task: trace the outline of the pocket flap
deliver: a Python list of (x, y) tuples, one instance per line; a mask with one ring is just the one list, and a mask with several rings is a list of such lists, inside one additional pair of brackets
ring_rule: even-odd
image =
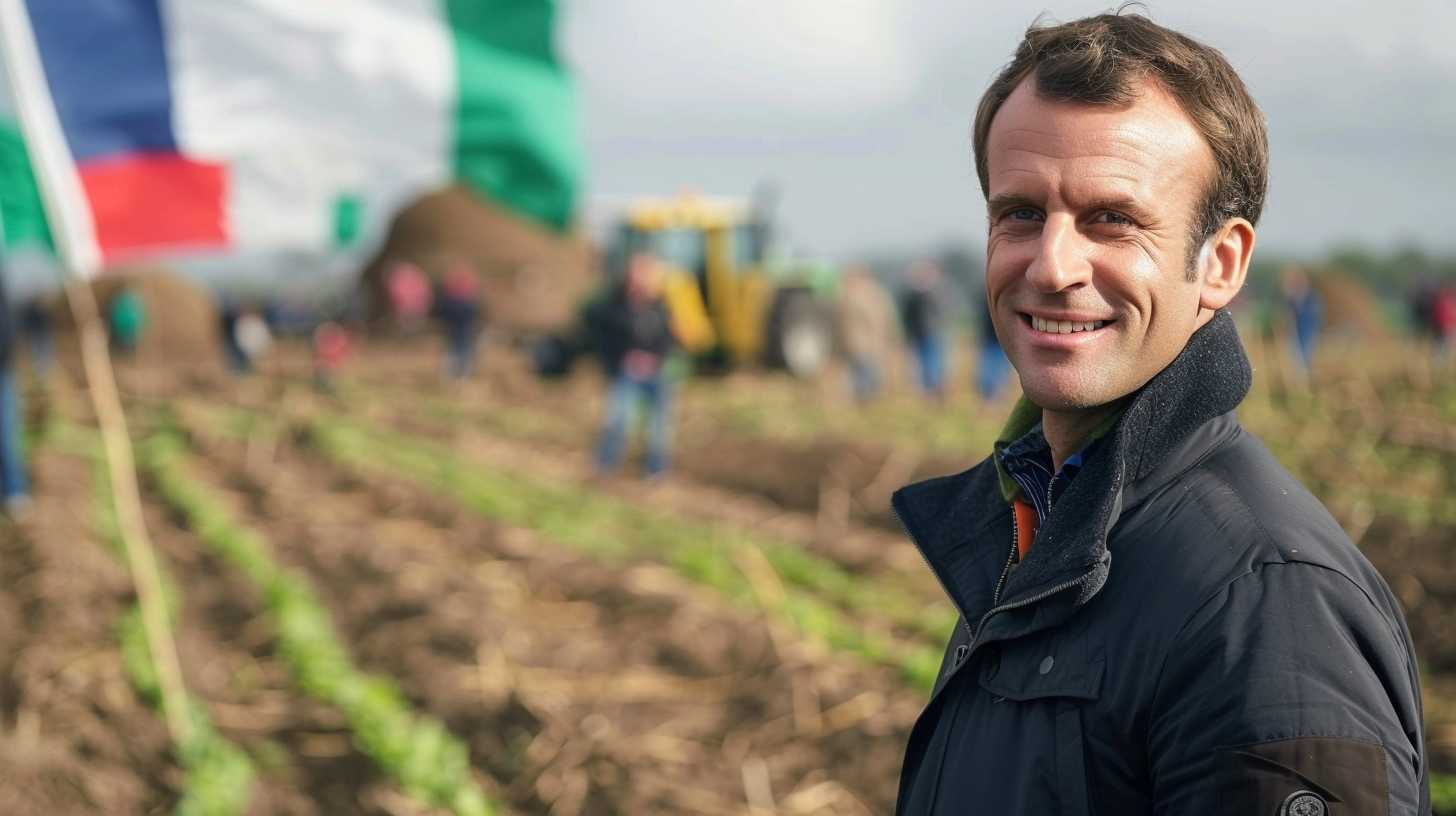
[(996, 653), (983, 662), (978, 682), (985, 690), (997, 696), (1016, 701), (1058, 697), (1091, 700), (1099, 698), (1105, 665), (1104, 658), (1091, 658), (1083, 640), (1072, 638), (1051, 639), (1036, 637), (996, 644)]

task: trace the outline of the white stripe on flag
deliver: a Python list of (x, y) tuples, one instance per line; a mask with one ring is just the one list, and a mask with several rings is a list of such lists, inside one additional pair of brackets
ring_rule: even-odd
[(362, 204), (362, 238), (377, 241), (395, 212), (417, 195), (444, 185), (451, 179), (456, 87), (452, 37), (439, 0), (352, 0), (349, 4), (266, 0), (208, 1), (162, 0), (173, 92), (174, 126), (181, 154), (227, 165), (230, 240), (237, 248), (321, 248), (333, 241), (335, 206), (341, 196), (356, 196)]

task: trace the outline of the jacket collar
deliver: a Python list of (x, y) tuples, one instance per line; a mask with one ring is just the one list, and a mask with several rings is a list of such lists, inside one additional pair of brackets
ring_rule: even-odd
[[(1134, 395), (1104, 443), (1090, 456), (1037, 534), (1034, 547), (1004, 584), (997, 609), (1024, 609), (1028, 612), (1049, 602), (1067, 614), (1091, 598), (1106, 582), (1111, 558), (1105, 543), (1128, 498), (1142, 499), (1173, 479), (1200, 457), (1206, 445), (1215, 445), (1237, 429), (1231, 417), (1199, 432), (1210, 421), (1234, 410), (1251, 386), (1252, 371), (1229, 313), (1222, 311), (1194, 334), (1178, 357)], [(984, 584), (989, 573), (993, 584), (1011, 544), (1004, 534), (1008, 512), (993, 457), (964, 473), (907, 486), (896, 493), (891, 503), (914, 541), (962, 613), (973, 617), (990, 607), (991, 587)], [(1012, 615), (1011, 628), (1042, 628), (1063, 618), (1052, 610), (1043, 609), (1041, 614)]]

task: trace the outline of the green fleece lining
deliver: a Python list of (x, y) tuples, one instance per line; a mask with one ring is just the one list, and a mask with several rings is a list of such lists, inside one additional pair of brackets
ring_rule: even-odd
[[(993, 460), (998, 476), (1003, 499), (1009, 504), (1021, 495), (1021, 488), (1002, 466), (999, 455), (1000, 451), (1029, 432), (1041, 421), (1042, 410), (1023, 395), (1018, 400), (995, 442)], [(1081, 448), (1107, 435), (1121, 418), (1125, 410), (1125, 404), (1098, 424), (1088, 436)]]

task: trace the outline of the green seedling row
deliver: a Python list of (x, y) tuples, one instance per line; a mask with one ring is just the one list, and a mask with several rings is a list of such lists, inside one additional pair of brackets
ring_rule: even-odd
[[(179, 761), (185, 772), (185, 782), (175, 813), (179, 816), (233, 816), (247, 812), (256, 770), (245, 752), (216, 731), (204, 706), (189, 695), (184, 702), (191, 730), (186, 744), (178, 746)], [(134, 604), (119, 621), (118, 632), (124, 669), (137, 693), (154, 708), (160, 710), (162, 703), (161, 686), (139, 607)], [(67, 433), (62, 441), (92, 462), (96, 525), (103, 538), (118, 552), (125, 546), (120, 534), (109, 484), (109, 475), (97, 443), (76, 433)], [(181, 602), (175, 583), (163, 576), (163, 593), (169, 621), (175, 620)]]
[[(743, 534), (720, 527), (692, 524), (647, 511), (618, 499), (566, 486), (545, 484), (516, 473), (504, 473), (465, 460), (440, 446), (331, 417), (309, 426), (309, 439), (323, 454), (347, 466), (402, 476), (458, 500), (484, 516), (533, 530), (554, 541), (598, 557), (621, 559), (645, 555), (660, 558), (682, 575), (714, 589), (739, 602), (761, 605), (802, 633), (833, 648), (899, 670), (910, 684), (927, 689), (934, 683), (941, 657), (940, 649), (917, 643), (899, 643), (890, 633), (870, 631), (845, 616), (840, 609), (813, 594), (822, 591), (852, 609), (883, 614), (908, 609), (908, 602), (890, 592), (866, 587), (831, 563), (775, 542), (758, 542)], [(756, 548), (774, 571), (782, 591), (766, 592), (743, 570), (739, 558)], [(916, 626), (928, 636), (945, 639), (955, 622), (951, 616)], [(930, 616), (918, 608), (914, 614)]]
[(280, 653), (300, 690), (343, 711), (360, 751), (371, 757), (412, 798), (429, 806), (446, 808), (461, 816), (489, 816), (498, 810), (472, 778), (467, 746), (434, 718), (415, 713), (392, 680), (358, 670), (337, 634), (329, 615), (305, 577), (277, 566), (263, 537), (238, 523), (215, 494), (189, 474), (185, 466), (185, 443), (175, 433), (163, 432), (148, 439), (139, 449), (139, 462), (167, 503), (179, 512), (200, 538), (258, 588), (277, 631)]
[[(683, 556), (684, 542), (698, 542), (690, 548), (715, 553), (753, 545), (764, 555), (780, 580), (850, 611), (875, 617), (916, 635), (930, 645), (943, 644), (956, 622), (956, 614), (942, 598), (924, 599), (880, 579), (860, 578), (833, 562), (786, 541), (748, 533), (723, 524), (704, 523), (645, 508), (611, 496), (561, 485), (550, 485), (513, 473), (509, 480), (519, 486), (520, 496), (507, 489), (486, 489), (457, 497), (475, 505), (483, 514), (523, 526), (538, 528), (552, 536), (573, 536), (572, 541), (606, 555), (667, 554), (692, 561), (693, 555)], [(480, 468), (453, 460), (434, 443), (415, 437), (357, 425), (337, 416), (315, 422), (317, 442), (324, 446), (327, 433), (347, 442), (335, 454), (348, 456), (348, 434), (356, 432), (377, 436), (389, 445), (393, 455), (407, 463), (411, 473), (422, 475), (436, 488), (447, 490)], [(212, 423), (242, 437), (257, 433), (268, 418), (237, 411), (228, 421)], [(582, 538), (580, 518), (587, 517), (603, 534)]]

